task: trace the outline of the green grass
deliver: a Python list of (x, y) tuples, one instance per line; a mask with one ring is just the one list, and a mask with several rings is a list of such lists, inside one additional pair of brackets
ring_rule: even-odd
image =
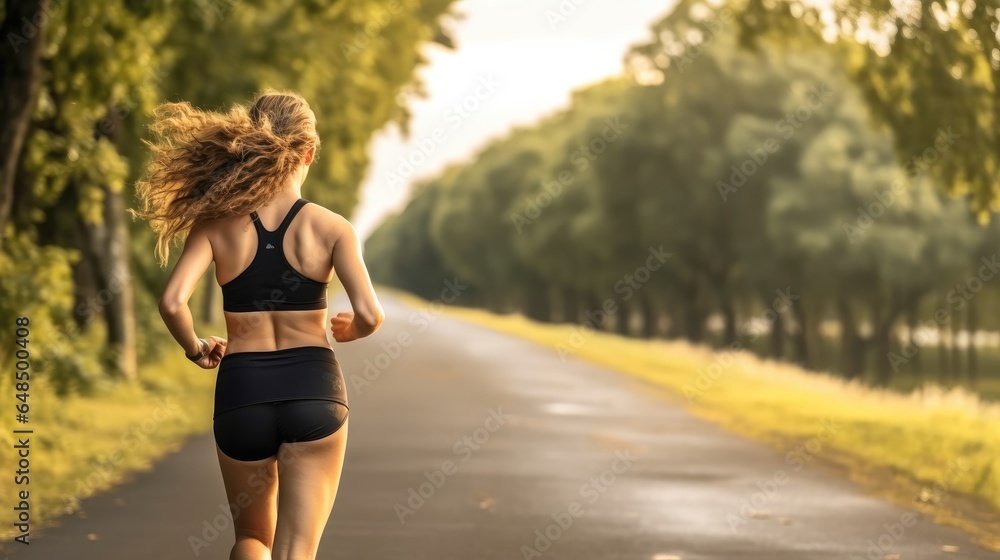
[[(932, 514), (939, 520), (960, 526), (977, 535), (986, 546), (1000, 547), (1000, 529), (997, 522), (1000, 509), (1000, 407), (964, 390), (927, 387), (908, 395), (847, 382), (837, 377), (804, 371), (791, 365), (761, 359), (749, 353), (726, 354), (680, 342), (633, 339), (603, 332), (581, 331), (580, 326), (537, 323), (518, 315), (498, 315), (475, 309), (447, 307), (447, 314), (566, 351), (577, 358), (589, 360), (668, 389), (677, 396), (676, 400), (696, 414), (746, 436), (763, 440), (787, 452), (810, 441), (825, 464), (837, 466), (876, 493)], [(409, 303), (423, 303), (417, 297), (388, 289)], [(800, 457), (811, 460), (813, 454), (806, 451)]]
[[(942, 352), (937, 345), (926, 345), (919, 350), (919, 362), (922, 368), (917, 367), (918, 359), (900, 365), (898, 370), (893, 372), (890, 381), (890, 388), (898, 392), (911, 392), (930, 381), (947, 388), (962, 387), (989, 401), (1000, 401), (1000, 347), (980, 347), (977, 353), (978, 373), (973, 380), (967, 371), (968, 355), (964, 348), (958, 354), (960, 373), (950, 372), (942, 375), (941, 364)], [(821, 340), (821, 347), (813, 346), (814, 359), (819, 365), (816, 369), (823, 371), (839, 371), (842, 356), (839, 340), (828, 337)], [(769, 336), (761, 336), (754, 342), (748, 342), (745, 348), (760, 356), (767, 356), (771, 353)], [(862, 381), (871, 386), (878, 386), (875, 360), (877, 355), (870, 353), (866, 370), (860, 377)], [(705, 342), (717, 348), (725, 346), (721, 336), (711, 332)], [(954, 368), (955, 354), (951, 349), (945, 349), (947, 368)], [(902, 348), (893, 348), (894, 353), (902, 354)]]
[[(173, 351), (161, 362), (140, 367), (140, 382), (107, 386), (90, 396), (71, 396), (59, 399), (41, 377), (32, 381), (30, 396), (31, 411), (29, 427), (33, 429), (30, 457), (30, 507), (32, 531), (53, 524), (59, 516), (77, 511), (81, 499), (121, 482), (134, 472), (147, 469), (165, 454), (177, 449), (187, 436), (210, 429), (215, 372), (199, 368), (187, 361), (179, 351)], [(12, 446), (15, 442), (10, 429), (5, 429), (0, 437), (6, 471), (0, 481), (0, 490), (7, 505), (25, 486), (15, 486), (13, 473), (15, 462)], [(5, 523), (0, 531), (0, 537), (8, 541), (17, 533), (10, 523)]]

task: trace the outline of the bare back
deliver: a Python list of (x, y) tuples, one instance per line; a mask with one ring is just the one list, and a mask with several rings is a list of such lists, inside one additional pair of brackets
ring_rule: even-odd
[[(326, 330), (327, 310), (224, 312), (228, 334), (227, 354), (248, 351), (269, 351), (298, 346), (329, 346)], [(285, 257), (292, 268), (308, 278), (321, 282), (331, 282), (334, 277), (333, 254), (338, 232), (336, 214), (315, 204), (306, 204), (290, 223), (284, 237), (283, 248)], [(257, 251), (258, 239), (249, 215), (218, 221), (205, 231), (212, 246), (216, 278), (220, 286), (234, 279), (251, 264)], [(276, 229), (294, 202), (286, 197), (259, 209), (258, 214), (261, 226), (268, 230)]]

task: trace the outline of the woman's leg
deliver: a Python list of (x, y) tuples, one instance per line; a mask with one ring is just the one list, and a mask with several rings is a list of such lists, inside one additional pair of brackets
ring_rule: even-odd
[(230, 555), (230, 560), (271, 560), (271, 548), (273, 544), (277, 515), (277, 494), (278, 482), (276, 456), (256, 461), (240, 461), (230, 458), (217, 448), (222, 473), (231, 510), (233, 510), (235, 537), (236, 541)]
[(217, 445), (217, 453), (234, 522), (235, 543), (230, 554), (230, 560), (271, 560), (271, 548), (273, 544), (277, 515), (278, 470), (276, 453), (278, 444), (273, 406), (265, 404), (239, 408), (219, 415), (215, 420), (214, 429)]
[(338, 490), (346, 448), (348, 429), (346, 410), (342, 405), (328, 403), (313, 406), (323, 407), (334, 427), (342, 421), (342, 425), (333, 434), (311, 441), (298, 441), (282, 444), (278, 456), (278, 471), (280, 491), (278, 497), (278, 518), (272, 553), (273, 560), (311, 560), (315, 557), (323, 531), (329, 518)]

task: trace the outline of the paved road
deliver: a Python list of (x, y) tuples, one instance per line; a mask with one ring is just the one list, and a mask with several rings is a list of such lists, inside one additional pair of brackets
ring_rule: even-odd
[[(385, 298), (388, 320), (377, 336), (336, 350), (347, 376), (362, 376), (369, 362), (369, 384), (351, 391), (352, 422), (346, 467), (339, 497), (318, 556), (322, 559), (498, 559), (649, 560), (754, 559), (771, 560), (882, 559), (885, 554), (899, 554), (902, 560), (1000, 557), (973, 545), (967, 536), (866, 495), (859, 487), (811, 463), (797, 470), (780, 451), (733, 436), (687, 414), (673, 397), (618, 373), (577, 360), (563, 361), (550, 349)], [(226, 559), (231, 544), (223, 489), (210, 435), (198, 435), (150, 471), (113, 490), (83, 502), (83, 514), (38, 534), (30, 549), (14, 548), (11, 558), (176, 560), (185, 558)], [(225, 528), (221, 536), (208, 527), (214, 522)], [(942, 545), (958, 546), (958, 552), (942, 552)], [(202, 539), (196, 555), (191, 539)], [(404, 336), (398, 351), (390, 346)]]

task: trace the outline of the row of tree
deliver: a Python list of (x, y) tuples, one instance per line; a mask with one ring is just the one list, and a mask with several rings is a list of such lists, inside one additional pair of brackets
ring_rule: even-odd
[[(134, 205), (134, 183), (147, 152), (141, 142), (148, 113), (158, 102), (183, 100), (208, 109), (223, 109), (234, 102), (245, 102), (263, 88), (291, 89), (304, 94), (316, 112), (323, 148), (306, 187), (309, 198), (347, 215), (353, 209), (367, 160), (366, 147), (373, 133), (391, 123), (406, 128), (408, 97), (421, 92), (414, 70), (424, 62), (420, 52), (428, 41), (451, 46), (442, 22), (453, 0), (159, 0), (148, 2), (121, 0), (8, 0), (0, 8), (0, 76), (0, 181), (0, 323), (12, 326), (14, 316), (28, 316), (32, 322), (34, 361), (67, 391), (83, 382), (104, 377), (136, 378), (138, 360), (154, 355), (167, 339), (154, 308), (166, 276), (153, 259), (151, 232), (146, 225), (126, 220), (125, 208)], [(0, 362), (8, 363), (14, 328), (0, 328)], [(213, 280), (207, 275), (205, 310), (215, 309)]]
[[(453, 275), (471, 286), (463, 302), (502, 312), (517, 310), (541, 321), (582, 322), (630, 335), (677, 337), (731, 346), (749, 346), (763, 328), (769, 335), (768, 354), (818, 369), (837, 369), (851, 379), (872, 371), (877, 382), (888, 384), (897, 371), (947, 370), (948, 363), (921, 365), (921, 349), (931, 344), (957, 351), (959, 332), (1000, 328), (998, 320), (975, 311), (997, 300), (998, 228), (978, 223), (967, 199), (948, 197), (938, 164), (990, 148), (977, 138), (940, 126), (921, 149), (900, 159), (893, 133), (874, 122), (850, 69), (835, 60), (843, 46), (800, 48), (765, 42), (752, 50), (741, 48), (736, 13), (698, 3), (685, 3), (654, 26), (654, 40), (631, 51), (627, 75), (576, 92), (569, 108), (489, 145), (468, 164), (455, 167), (416, 188), (408, 207), (384, 223), (367, 241), (367, 259), (377, 280), (433, 298)], [(965, 349), (968, 374), (977, 373), (977, 346)], [(839, 354), (829, 352), (827, 325), (833, 324)], [(721, 321), (719, 337), (708, 331), (714, 317)]]

